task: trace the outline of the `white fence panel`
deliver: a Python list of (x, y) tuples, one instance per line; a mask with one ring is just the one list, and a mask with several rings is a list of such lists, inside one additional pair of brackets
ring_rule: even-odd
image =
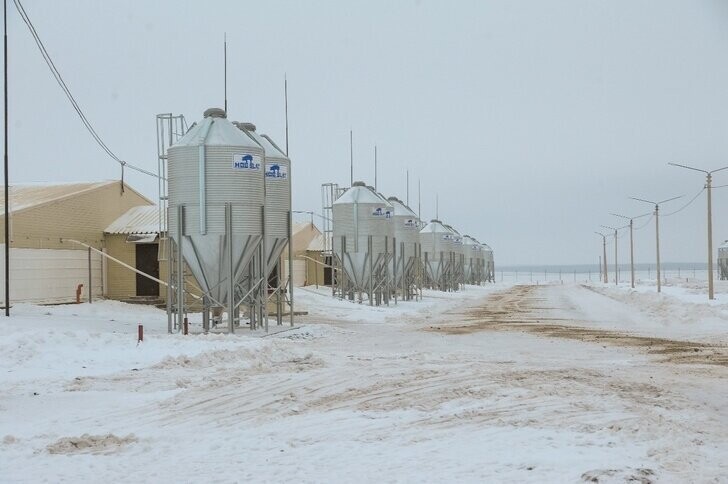
[[(10, 248), (10, 295), (11, 303), (64, 303), (75, 302), (77, 285), (83, 284), (82, 301), (88, 301), (88, 250), (54, 249), (32, 249)], [(103, 295), (103, 283), (101, 255), (94, 252), (91, 256), (93, 293), (95, 299)], [(4, 244), (0, 244), (0, 300), (5, 306), (4, 267)]]
[[(300, 287), (306, 285), (306, 270), (307, 268), (305, 260), (293, 259), (293, 285), (296, 287)], [(282, 281), (287, 280), (288, 276), (288, 260), (284, 258), (281, 271), (282, 273)]]

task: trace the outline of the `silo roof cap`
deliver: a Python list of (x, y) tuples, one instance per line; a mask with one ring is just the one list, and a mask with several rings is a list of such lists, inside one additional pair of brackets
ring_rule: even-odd
[(208, 108), (208, 109), (204, 111), (203, 116), (205, 118), (209, 117), (222, 118), (227, 118), (227, 115), (224, 109), (218, 108), (212, 107), (214, 108)]

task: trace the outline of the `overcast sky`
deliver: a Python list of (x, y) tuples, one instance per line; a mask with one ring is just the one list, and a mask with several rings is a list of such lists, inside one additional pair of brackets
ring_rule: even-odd
[[(728, 164), (728, 2), (723, 0), (525, 1), (264, 1), (69, 1), (25, 0), (25, 7), (73, 93), (104, 140), (123, 159), (156, 171), (155, 113), (183, 113), (190, 123), (199, 119), (206, 108), (223, 104), (222, 38), (227, 31), (229, 119), (254, 122), (262, 132), (284, 144), (283, 78), (289, 78), (290, 146), (294, 209), (321, 211), (320, 185), (325, 182), (349, 183), (349, 128), (354, 130), (355, 177), (373, 184), (373, 146), (379, 146), (379, 190), (405, 199), (405, 170), (410, 168), (410, 204), (417, 210), (417, 180), (422, 179), (422, 218), (434, 218), (435, 194), (439, 194), (441, 219), (493, 246), (498, 264), (558, 264), (595, 262), (600, 252), (599, 225), (620, 223), (609, 212), (639, 215), (651, 209), (626, 197), (661, 199), (684, 194), (687, 202), (703, 186), (701, 175), (666, 166), (673, 160), (713, 169)], [(25, 25), (9, 3), (11, 182), (118, 179), (120, 169), (92, 141), (48, 71)], [(661, 219), (663, 261), (703, 261), (705, 257), (705, 194), (679, 214)], [(715, 190), (715, 241), (728, 240), (728, 188)], [(648, 263), (654, 259), (654, 224), (636, 233), (637, 260)], [(127, 181), (154, 200), (156, 180), (129, 172)], [(716, 176), (716, 184), (728, 184), (728, 171)], [(665, 213), (682, 206), (680, 201), (664, 206)]]

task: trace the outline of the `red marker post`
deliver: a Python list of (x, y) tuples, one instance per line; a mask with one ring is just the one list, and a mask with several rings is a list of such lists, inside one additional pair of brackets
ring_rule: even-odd
[(143, 326), (144, 325), (140, 324), (138, 326), (138, 343), (143, 342), (143, 335), (144, 337), (143, 330)]

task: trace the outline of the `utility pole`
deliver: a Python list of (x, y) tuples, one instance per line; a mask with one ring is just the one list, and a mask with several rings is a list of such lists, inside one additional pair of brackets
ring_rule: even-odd
[(615, 259), (614, 263), (615, 271), (615, 285), (618, 285), (619, 281), (618, 258), (618, 229), (609, 226), (601, 225), (601, 227), (613, 230), (614, 234), (614, 253)]
[(629, 220), (630, 238), (630, 261), (631, 283), (631, 288), (635, 288), (635, 280), (634, 257), (633, 227), (633, 220), (639, 218), (644, 217), (652, 214), (653, 213), (648, 213), (633, 217), (630, 217), (614, 213), (610, 214), (620, 218)]
[(4, 0), (4, 102), (4, 194), (5, 198), (4, 203), (5, 216), (4, 221), (4, 241), (5, 245), (4, 249), (5, 263), (5, 316), (10, 317), (10, 279), (9, 275), (10, 253), (9, 220), (9, 180), (8, 133), (8, 48), (7, 25), (7, 0)]
[(664, 203), (678, 199), (683, 196), (679, 196), (657, 202), (647, 200), (633, 197), (630, 197), (630, 199), (654, 205), (655, 227), (656, 233), (656, 264), (657, 286), (657, 292), (660, 293), (661, 291), (661, 285), (660, 274), (661, 270), (660, 259), (659, 230), (659, 205)]
[(602, 260), (603, 266), (603, 282), (608, 284), (608, 267), (607, 263), (606, 244), (606, 235), (599, 232), (593, 232), (603, 238), (603, 256)]
[[(601, 254), (599, 257), (599, 280), (602, 280), (602, 267)], [(591, 281), (591, 278), (590, 279)]]
[(354, 181), (353, 172), (353, 130), (350, 130), (350, 187), (353, 186), (353, 179)]
[(704, 173), (706, 176), (706, 182), (705, 187), (707, 190), (707, 226), (708, 248), (708, 290), (709, 300), (714, 300), (714, 285), (713, 262), (713, 247), (712, 224), (712, 174), (724, 170), (728, 169), (728, 166), (710, 171), (675, 163), (668, 163), (669, 165), (683, 168)]

